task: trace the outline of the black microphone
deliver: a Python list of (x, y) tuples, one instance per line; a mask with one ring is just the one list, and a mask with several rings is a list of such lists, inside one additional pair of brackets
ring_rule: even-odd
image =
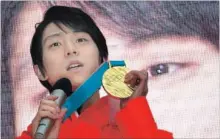
[[(53, 90), (51, 94), (51, 95), (59, 97), (55, 100), (55, 101), (60, 108), (65, 101), (68, 96), (70, 96), (72, 90), (72, 86), (70, 80), (65, 78), (61, 78), (63, 79), (58, 80), (55, 84), (52, 89)], [(54, 123), (54, 120), (53, 120), (49, 118), (45, 117), (46, 118), (42, 118), (39, 125), (38, 126), (37, 131), (36, 129), (35, 137), (36, 139), (40, 139), (45, 138), (49, 130), (50, 130)]]

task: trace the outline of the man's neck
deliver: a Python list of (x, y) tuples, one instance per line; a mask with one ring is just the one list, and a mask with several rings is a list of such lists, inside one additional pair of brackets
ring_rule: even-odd
[(78, 110), (79, 115), (85, 110), (91, 106), (100, 99), (100, 95), (98, 91), (97, 92), (93, 94), (93, 96), (88, 99)]

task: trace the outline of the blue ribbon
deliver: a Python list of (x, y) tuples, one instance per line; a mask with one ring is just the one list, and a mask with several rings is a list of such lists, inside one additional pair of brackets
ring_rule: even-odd
[(73, 92), (71, 96), (69, 96), (65, 102), (62, 107), (67, 108), (67, 111), (64, 117), (63, 121), (64, 121), (69, 117), (71, 116), (73, 112), (74, 112), (84, 103), (96, 92), (99, 90), (102, 84), (102, 78), (106, 70), (107, 71), (109, 69), (109, 65), (113, 66), (111, 67), (118, 66), (125, 66), (125, 62), (123, 61), (110, 61), (110, 65), (109, 62), (107, 62), (103, 63), (97, 70), (97, 71), (92, 74), (89, 79), (88, 79), (80, 86)]

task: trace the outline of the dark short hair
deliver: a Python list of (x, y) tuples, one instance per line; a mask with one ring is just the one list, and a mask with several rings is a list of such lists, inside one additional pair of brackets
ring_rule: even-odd
[(86, 10), (91, 11), (94, 9), (96, 9), (98, 13), (102, 14), (102, 16), (105, 20), (99, 18), (95, 19), (98, 22), (102, 22), (102, 25), (108, 28), (110, 23), (115, 32), (123, 36), (131, 36), (135, 41), (143, 39), (155, 37), (175, 35), (184, 36), (197, 36), (210, 42), (214, 44), (215, 48), (219, 50), (219, 1), (129, 1), (99, 2), (93, 1), (95, 2), (84, 2), (82, 3)]
[[(30, 52), (31, 54), (32, 60), (34, 65), (38, 65), (40, 70), (44, 76), (44, 72), (45, 72), (43, 63), (42, 40), (43, 33), (48, 24), (53, 23), (55, 23), (59, 28), (59, 24), (63, 24), (66, 26), (70, 28), (75, 32), (84, 32), (88, 33), (96, 44), (98, 48), (101, 61), (103, 63), (103, 59), (107, 59), (108, 57), (108, 52), (107, 48), (106, 41), (102, 33), (97, 26), (91, 17), (84, 12), (80, 9), (72, 7), (58, 6), (53, 6), (47, 10), (45, 14), (42, 22), (38, 24), (37, 25), (35, 32), (32, 39)], [(48, 81), (40, 81), (43, 85), (44, 86), (49, 90), (51, 89), (51, 86)]]

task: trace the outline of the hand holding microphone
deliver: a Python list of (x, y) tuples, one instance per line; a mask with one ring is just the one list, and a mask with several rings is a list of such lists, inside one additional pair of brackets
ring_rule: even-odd
[(61, 110), (60, 108), (68, 96), (71, 94), (72, 88), (71, 82), (67, 79), (65, 78), (61, 78), (63, 79), (58, 80), (54, 86), (50, 96), (47, 97), (41, 101), (38, 111), (35, 117), (32, 122), (32, 135), (33, 137), (38, 139), (41, 138), (57, 138), (59, 133), (60, 126), (62, 121), (62, 119), (66, 111), (67, 110), (63, 109)]

